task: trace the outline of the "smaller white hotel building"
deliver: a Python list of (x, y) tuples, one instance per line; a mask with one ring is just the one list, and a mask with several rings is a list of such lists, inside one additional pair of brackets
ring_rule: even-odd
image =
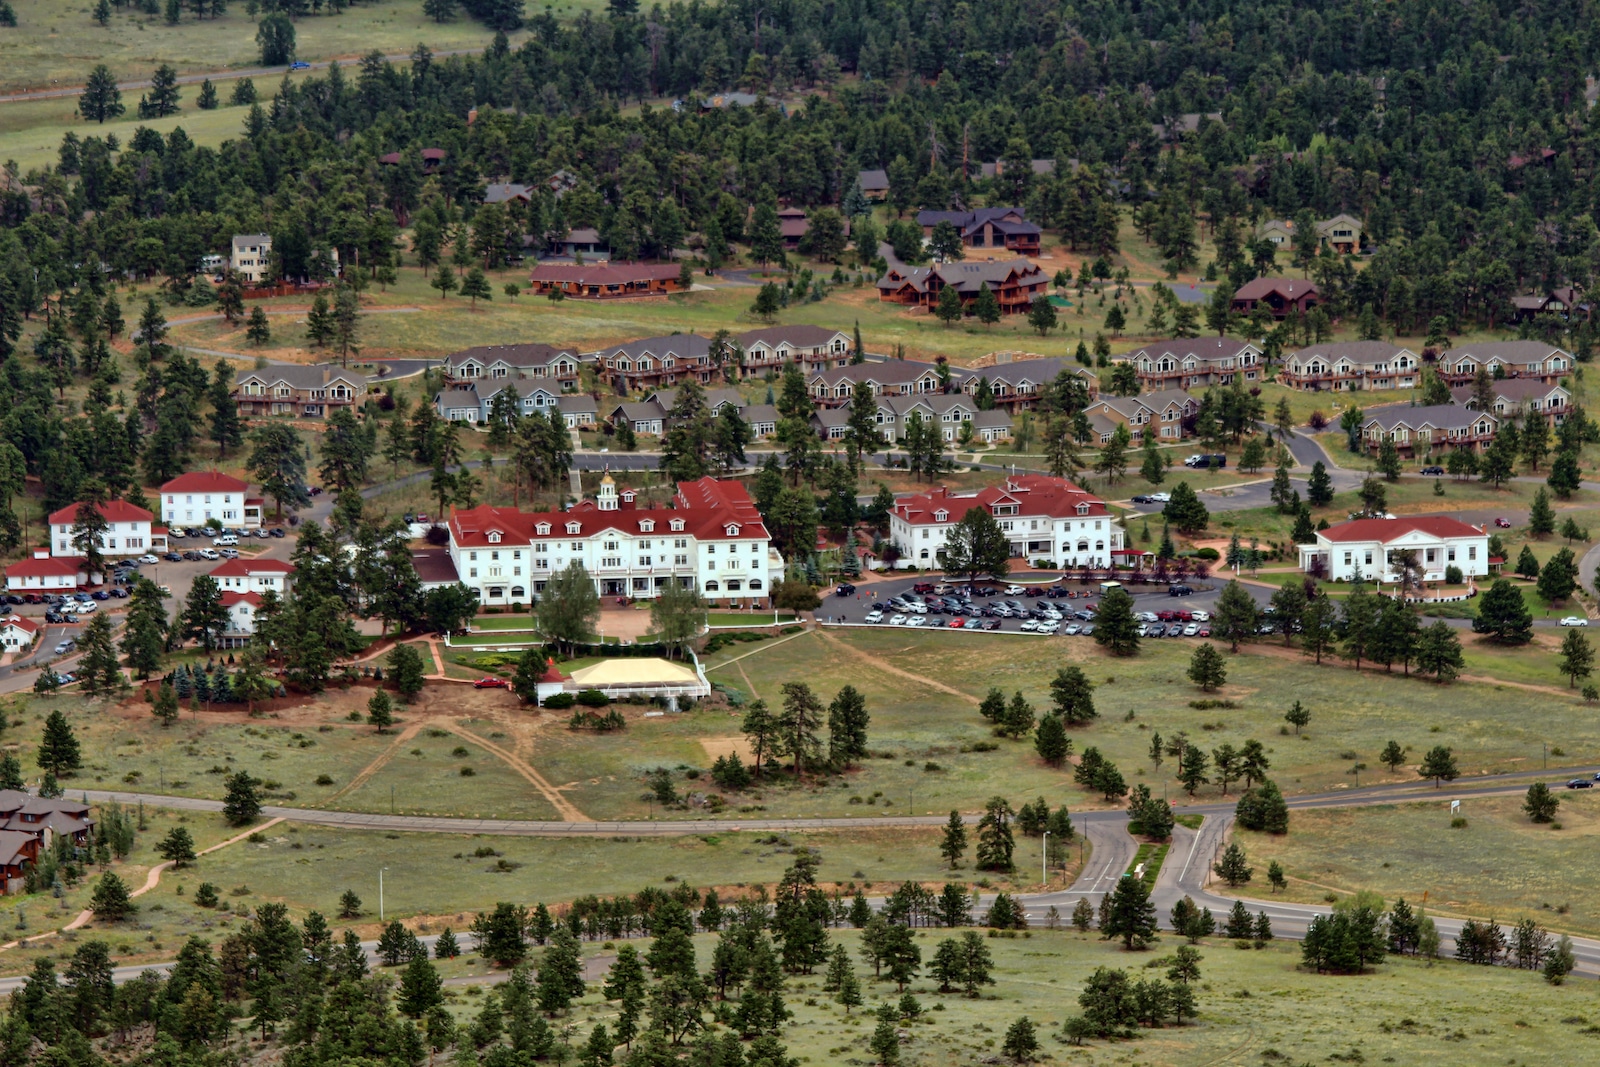
[(1112, 516), (1104, 501), (1064, 478), (1041, 475), (1017, 475), (1004, 483), (968, 493), (952, 493), (942, 486), (928, 493), (898, 499), (890, 516), (890, 537), (902, 552), (898, 566), (938, 567), (949, 531), (973, 508), (986, 508), (1009, 537), (1012, 557), (1049, 560), (1061, 567), (1109, 568), (1124, 551), (1124, 532)]
[(1412, 553), (1423, 581), (1445, 581), (1447, 567), (1458, 567), (1465, 578), (1487, 576), (1489, 569), (1488, 536), (1484, 530), (1446, 515), (1428, 515), (1387, 519), (1359, 519), (1336, 525), (1318, 533), (1316, 543), (1299, 545), (1300, 564), (1302, 571), (1332, 580), (1398, 582), (1402, 576), (1398, 560), (1402, 553)]

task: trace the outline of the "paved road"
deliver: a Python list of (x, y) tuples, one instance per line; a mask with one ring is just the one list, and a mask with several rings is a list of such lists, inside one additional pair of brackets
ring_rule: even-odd
[[(177, 84), (186, 85), (199, 84), (208, 79), (229, 80), (280, 75), (288, 72), (288, 66), (271, 66), (188, 74), (177, 77)], [(83, 85), (47, 89), (31, 90), (0, 95), (0, 104), (58, 98), (75, 97), (82, 94)], [(135, 80), (117, 83), (120, 91), (127, 92), (151, 88), (151, 80)], [(434, 58), (480, 54), (484, 48), (439, 51), (433, 53)], [(326, 69), (339, 59), (311, 62), (306, 70), (313, 71)], [(410, 53), (385, 55), (388, 62), (409, 62)], [(344, 57), (344, 62), (348, 63), (358, 57)]]

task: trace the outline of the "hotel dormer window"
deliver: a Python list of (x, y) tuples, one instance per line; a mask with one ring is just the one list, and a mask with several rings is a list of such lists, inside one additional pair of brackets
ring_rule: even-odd
[(540, 536), (547, 536), (551, 531), (551, 525), (548, 523), (538, 523), (536, 526), (536, 533)]
[(581, 523), (577, 522), (570, 522), (566, 524), (566, 531), (570, 534), (578, 534), (581, 530)]

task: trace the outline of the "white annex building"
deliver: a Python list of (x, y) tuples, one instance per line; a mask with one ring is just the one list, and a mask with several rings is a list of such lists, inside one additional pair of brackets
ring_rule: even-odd
[(1010, 538), (1012, 557), (1049, 560), (1063, 567), (1109, 568), (1124, 549), (1124, 533), (1103, 501), (1066, 479), (1042, 475), (1017, 475), (999, 485), (965, 493), (953, 493), (942, 486), (928, 493), (898, 499), (890, 516), (890, 537), (902, 552), (898, 566), (937, 567), (949, 530), (973, 508), (986, 508)]
[(460, 581), (476, 591), (483, 605), (528, 603), (539, 595), (551, 575), (579, 561), (593, 577), (600, 595), (650, 599), (671, 582), (694, 587), (713, 604), (763, 606), (774, 582), (783, 578), (784, 564), (743, 484), (710, 478), (681, 482), (671, 508), (638, 508), (633, 490), (619, 490), (609, 475), (604, 476), (595, 500), (583, 500), (566, 511), (525, 513), (512, 508), (484, 506), (452, 512), (449, 521), (449, 559), (455, 574), (429, 574), (427, 585)]
[(1302, 571), (1332, 580), (1398, 582), (1406, 565), (1407, 553), (1422, 581), (1445, 581), (1447, 568), (1458, 567), (1464, 578), (1483, 577), (1489, 570), (1488, 536), (1484, 530), (1443, 514), (1386, 519), (1374, 518), (1344, 522), (1317, 533), (1317, 542), (1298, 546)]

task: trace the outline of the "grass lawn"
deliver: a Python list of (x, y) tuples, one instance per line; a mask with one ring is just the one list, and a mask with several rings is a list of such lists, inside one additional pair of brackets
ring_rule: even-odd
[[(221, 18), (198, 20), (186, 16), (176, 26), (131, 8), (114, 7), (110, 23), (103, 28), (91, 20), (92, 4), (52, 5), (45, 0), (15, 0), (19, 26), (7, 35), (7, 60), (0, 87), (9, 90), (81, 84), (94, 62), (105, 62), (121, 80), (149, 77), (159, 63), (171, 63), (182, 74), (257, 67), (260, 56), (255, 43), (256, 22), (241, 5), (232, 5)], [(494, 35), (479, 22), (463, 17), (441, 25), (426, 17), (418, 5), (356, 5), (337, 15), (307, 16), (296, 21), (296, 58), (306, 60), (355, 59), (375, 48), (392, 55), (408, 54), (423, 40), (433, 51), (486, 47)], [(561, 0), (553, 9), (558, 18), (598, 6), (583, 0)], [(269, 97), (277, 77), (257, 78), (257, 91)], [(141, 94), (136, 90), (124, 93), (123, 101), (131, 116)], [(199, 86), (183, 86), (184, 106), (192, 108)], [(513, 48), (523, 35), (513, 35)], [(225, 100), (229, 87), (220, 90)]]
[(489, 631), (504, 630), (530, 630), (533, 626), (533, 618), (528, 615), (481, 615), (474, 618), (471, 623), (474, 632), (485, 630)]
[[(1017, 802), (1041, 795), (1052, 803), (1101, 805), (1072, 784), (1069, 773), (1044, 766), (1027, 743), (1000, 740), (997, 752), (961, 751), (991, 736), (974, 705), (991, 686), (1023, 693), (1038, 709), (1048, 706), (1048, 683), (1059, 666), (1079, 664), (1096, 685), (1097, 721), (1073, 733), (1077, 752), (1092, 744), (1120, 766), (1130, 784), (1147, 784), (1178, 802), (1183, 796), (1170, 758), (1156, 769), (1147, 758), (1152, 732), (1168, 740), (1179, 730), (1204, 748), (1256, 738), (1266, 743), (1277, 783), (1288, 793), (1330, 789), (1347, 783), (1411, 779), (1410, 767), (1389, 775), (1375, 757), (1390, 738), (1419, 751), (1438, 743), (1454, 747), (1464, 773), (1516, 768), (1539, 758), (1544, 743), (1564, 747), (1572, 761), (1600, 752), (1600, 730), (1575, 696), (1567, 696), (1550, 648), (1484, 649), (1468, 637), (1469, 673), (1498, 673), (1562, 691), (1547, 693), (1465, 682), (1441, 689), (1427, 681), (1356, 671), (1330, 662), (1319, 668), (1297, 654), (1282, 655), (1275, 644), (1247, 645), (1240, 655), (1226, 657), (1229, 678), (1221, 697), (1235, 701), (1236, 708), (1197, 710), (1187, 705), (1202, 695), (1185, 678), (1192, 642), (1148, 644), (1139, 657), (1118, 662), (1087, 640), (1038, 641), (983, 634), (856, 630), (824, 637), (810, 633), (728, 664), (743, 648), (710, 658), (708, 678), (775, 702), (782, 682), (804, 677), (825, 702), (847, 682), (863, 692), (872, 715), (871, 747), (893, 758), (870, 760), (838, 786), (804, 791), (768, 788), (760, 801), (771, 811), (841, 813), (863, 810), (848, 799), (881, 791), (899, 812), (915, 790), (916, 811), (972, 810), (996, 792)], [(1314, 716), (1301, 737), (1288, 733), (1282, 715), (1293, 698), (1304, 702)], [(716, 728), (679, 717), (651, 725), (658, 733), (702, 735)], [(679, 742), (669, 750), (652, 741), (649, 750), (696, 767), (692, 743)], [(727, 714), (721, 733), (735, 734), (738, 720)], [(1199, 798), (1216, 799), (1221, 790), (1203, 786)], [(1369, 766), (1357, 775), (1349, 773), (1357, 761)], [(621, 738), (598, 742), (623, 748)]]
[(793, 612), (784, 611), (776, 614), (769, 612), (708, 612), (708, 625), (714, 627), (730, 627), (772, 625), (775, 617), (780, 622), (792, 622), (796, 617)]
[[(1283, 837), (1235, 831), (1259, 875), (1273, 858), (1283, 864), (1290, 878), (1289, 899), (1321, 902), (1330, 891), (1342, 894), (1365, 888), (1392, 900), (1399, 895), (1416, 904), (1427, 894), (1428, 910), (1463, 916), (1494, 917), (1507, 926), (1527, 915), (1562, 932), (1600, 934), (1600, 906), (1591, 889), (1600, 874), (1600, 852), (1595, 846), (1600, 830), (1600, 797), (1593, 792), (1558, 789), (1560, 829), (1532, 823), (1521, 809), (1522, 797), (1471, 798), (1461, 801), (1467, 827), (1452, 829), (1448, 802), (1420, 803), (1345, 810), (1294, 811), (1289, 833)], [(1267, 886), (1251, 886), (1258, 895), (1267, 895)]]

